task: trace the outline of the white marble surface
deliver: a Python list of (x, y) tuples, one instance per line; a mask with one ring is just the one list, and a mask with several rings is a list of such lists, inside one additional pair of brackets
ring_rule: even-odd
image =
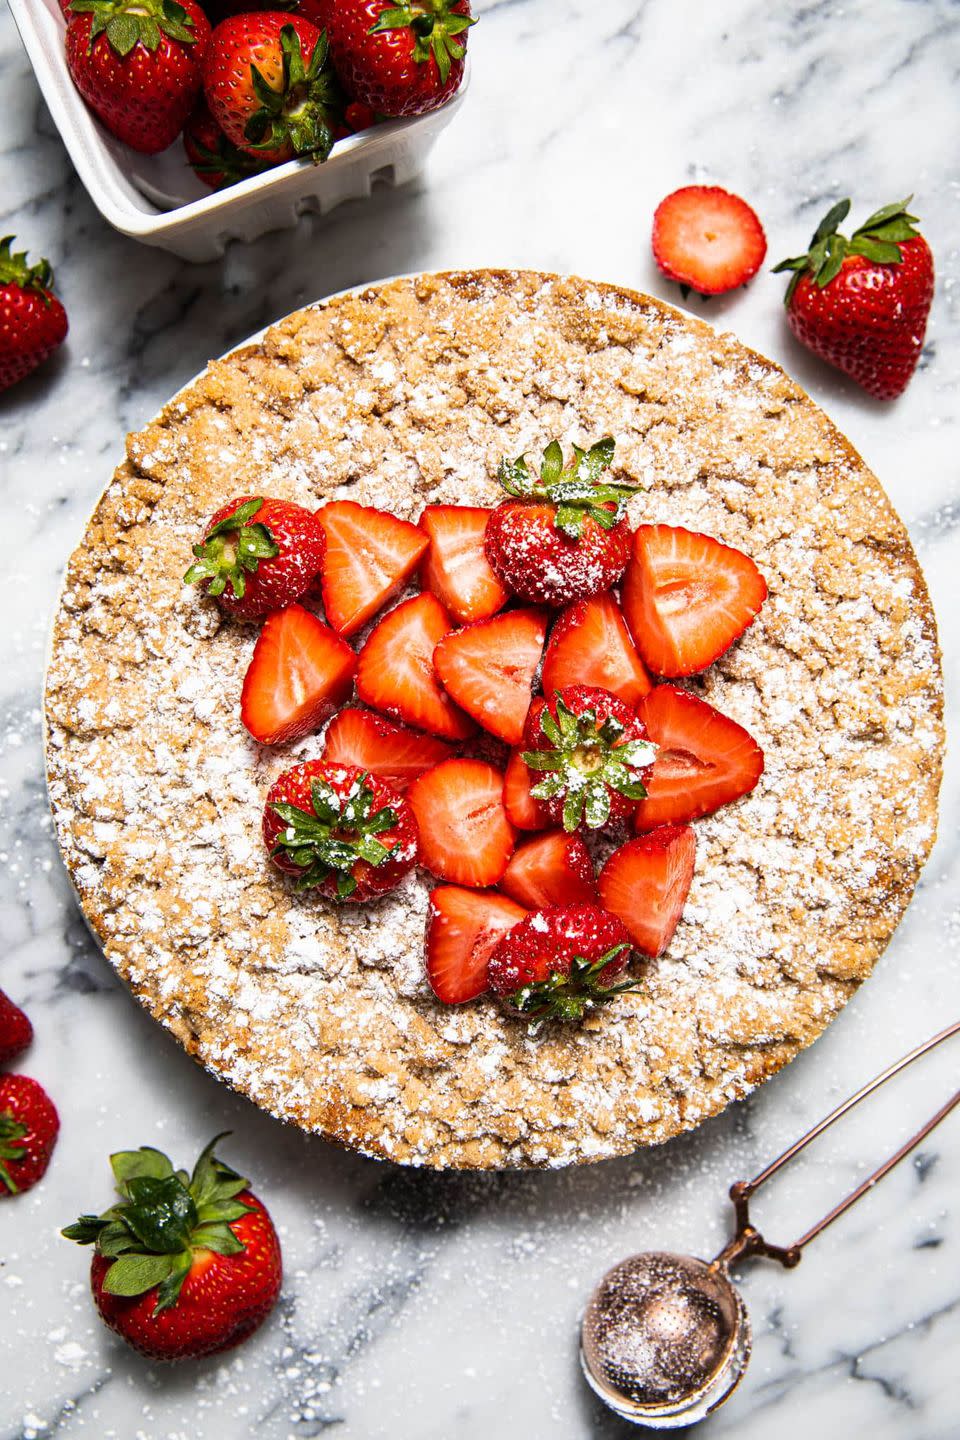
[[(831, 199), (853, 192), (857, 216), (912, 191), (937, 260), (938, 288), (922, 369), (902, 401), (883, 407), (807, 357), (785, 331), (779, 278), (770, 275), (702, 312), (784, 363), (833, 415), (883, 479), (911, 530), (940, 615), (951, 722), (960, 707), (960, 509), (956, 465), (960, 349), (955, 75), (960, 64), (960, 7), (949, 0), (797, 0), (772, 6), (753, 0), (480, 0), (470, 104), (439, 145), (425, 180), (194, 268), (112, 234), (83, 193), (42, 104), (7, 11), (0, 15), (0, 76), (7, 102), (0, 140), (0, 228), (53, 260), (72, 324), (63, 358), (0, 401), (4, 550), (0, 579), (0, 923), (4, 946), (0, 982), (29, 1007), (39, 1034), (24, 1068), (47, 1084), (62, 1111), (63, 1135), (45, 1184), (0, 1211), (0, 1440), (56, 1436), (111, 1440), (304, 1440), (330, 1430), (345, 1437), (617, 1437), (629, 1433), (584, 1391), (575, 1363), (578, 1314), (595, 1277), (623, 1254), (652, 1245), (712, 1253), (727, 1236), (726, 1184), (753, 1171), (840, 1096), (960, 1011), (959, 767), (948, 764), (940, 841), (907, 918), (874, 976), (819, 1044), (743, 1105), (664, 1150), (574, 1173), (465, 1177), (410, 1173), (343, 1154), (272, 1122), (198, 1070), (125, 994), (90, 941), (68, 892), (45, 811), (38, 710), (45, 636), (63, 563), (130, 427), (138, 426), (209, 357), (300, 304), (350, 284), (417, 268), (497, 263), (569, 270), (674, 297), (648, 259), (649, 218), (661, 194), (690, 179), (724, 182), (754, 200), (768, 229), (771, 262), (800, 248)], [(711, 1437), (873, 1436), (875, 1440), (947, 1440), (960, 1434), (960, 1131), (956, 1117), (788, 1274), (761, 1261), (744, 1273), (757, 1338), (750, 1375), (732, 1406), (702, 1427)], [(57, 1226), (108, 1201), (107, 1152), (122, 1145), (157, 1143), (184, 1160), (220, 1129), (235, 1131), (225, 1150), (266, 1195), (282, 1232), (287, 1269), (283, 1302), (269, 1325), (234, 1357), (170, 1371), (149, 1368), (97, 1325), (86, 1291), (86, 1255), (57, 1238)], [(758, 1212), (775, 1237), (791, 1238), (956, 1081), (957, 1049), (817, 1152)]]

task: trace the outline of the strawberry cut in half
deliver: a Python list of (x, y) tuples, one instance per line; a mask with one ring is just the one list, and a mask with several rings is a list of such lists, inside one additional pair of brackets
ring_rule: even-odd
[(513, 746), (520, 742), (531, 701), (533, 680), (541, 658), (546, 634), (546, 617), (542, 611), (517, 609), (453, 632), (441, 640), (434, 653), (434, 666), (445, 689), (460, 706), (489, 732)]
[(364, 703), (394, 718), (442, 738), (457, 741), (465, 740), (475, 733), (475, 723), (449, 697), (440, 684), (434, 669), (433, 658), (436, 647), (451, 629), (450, 618), (438, 600), (426, 591), (403, 602), (381, 619), (367, 639), (360, 653), (356, 689)]
[(666, 684), (656, 687), (638, 708), (651, 738), (658, 747), (646, 798), (640, 801), (635, 812), (635, 826), (638, 831), (647, 831), (666, 823), (687, 821), (710, 813), (752, 791), (764, 771), (763, 751), (742, 726), (679, 686)]
[(450, 885), (433, 890), (430, 897), (430, 913), (426, 934), (426, 967), (428, 980), (438, 999), (449, 1005), (461, 1004), (477, 998), (488, 989), (487, 977), (489, 957), (502, 937), (526, 916), (526, 912), (519, 904), (493, 891), (467, 889)]
[(553, 830), (529, 840), (514, 852), (501, 883), (501, 888), (517, 902), (532, 910), (564, 904), (598, 903), (598, 895), (592, 860), (580, 835)]
[(623, 610), (634, 640), (645, 665), (657, 676), (673, 678), (699, 673), (720, 657), (756, 618), (767, 596), (767, 584), (754, 562), (740, 551), (702, 533), (665, 525), (644, 525), (635, 531), (632, 556), (625, 573), (622, 596)]
[(584, 685), (608, 690), (632, 707), (652, 689), (652, 682), (636, 650), (616, 599), (609, 591), (574, 603), (561, 613), (552, 630), (543, 661), (542, 688), (548, 695), (572, 685)]
[(478, 888), (496, 885), (502, 878), (514, 849), (515, 833), (503, 806), (503, 774), (483, 760), (451, 759), (427, 772), (412, 784), (407, 797), (415, 815), (420, 835), (420, 862), (437, 877), (459, 885)]
[(522, 750), (512, 750), (505, 770), (503, 798), (505, 808), (511, 823), (517, 829), (531, 831), (548, 829), (552, 823), (548, 805), (532, 796), (532, 788), (537, 782), (540, 776), (532, 774), (524, 760)]
[(743, 200), (720, 187), (692, 185), (677, 190), (666, 197), (657, 208), (653, 221), (652, 248), (657, 265), (667, 278), (703, 295), (724, 293), (748, 282), (758, 271), (766, 255), (767, 246), (764, 231), (754, 210)]
[(429, 548), (422, 562), (421, 585), (434, 593), (452, 615), (464, 625), (488, 618), (503, 608), (510, 596), (490, 566), (484, 551), (484, 537), (491, 510), (482, 508), (453, 505), (427, 506), (418, 522), (429, 539)]
[(351, 693), (358, 661), (350, 646), (301, 605), (291, 605), (267, 616), (244, 679), (241, 695), (241, 718), (250, 735), (261, 744), (277, 745), (297, 740), (317, 729), (344, 703)]
[(659, 956), (666, 950), (679, 922), (694, 873), (696, 843), (693, 828), (687, 825), (663, 825), (641, 837), (630, 841), (614, 852), (601, 870), (598, 880), (601, 901), (606, 910), (622, 921), (637, 949), (648, 956)]
[(351, 636), (364, 626), (402, 586), (415, 569), (428, 545), (428, 539), (419, 528), (384, 511), (344, 500), (332, 502), (317, 511), (317, 518), (326, 538), (326, 554), (321, 576), (322, 597), (327, 619), (334, 629), (345, 636)]
[(329, 723), (324, 736), (323, 760), (331, 764), (357, 767), (378, 777), (397, 790), (404, 791), (420, 775), (453, 755), (450, 745), (433, 737), (416, 732), (360, 707), (348, 707), (338, 712)]

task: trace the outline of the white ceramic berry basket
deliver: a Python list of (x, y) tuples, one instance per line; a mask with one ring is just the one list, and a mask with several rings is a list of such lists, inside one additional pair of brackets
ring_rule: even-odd
[(419, 174), (435, 141), (463, 103), (469, 80), (469, 61), (460, 88), (440, 109), (414, 119), (391, 121), (337, 143), (329, 160), (319, 165), (295, 160), (219, 192), (210, 192), (188, 167), (180, 140), (159, 156), (140, 156), (110, 135), (89, 111), (71, 80), (64, 56), (64, 20), (56, 0), (8, 0), (44, 99), (81, 180), (103, 217), (119, 231), (146, 244), (161, 247), (194, 262), (216, 259), (231, 239), (252, 240), (272, 230), (292, 227), (304, 212), (324, 214), (345, 200), (367, 197), (375, 184), (399, 185)]

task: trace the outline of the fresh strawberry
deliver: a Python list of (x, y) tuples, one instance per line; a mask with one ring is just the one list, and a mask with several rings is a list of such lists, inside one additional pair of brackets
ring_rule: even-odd
[(341, 107), (339, 87), (329, 62), (327, 39), (323, 32), (300, 15), (276, 11), (255, 11), (228, 17), (214, 29), (203, 69), (203, 87), (210, 111), (229, 140), (268, 163), (279, 164), (298, 156), (308, 156), (317, 161), (326, 160), (333, 145)]
[(642, 525), (635, 531), (632, 556), (623, 581), (622, 600), (624, 614), (642, 659), (654, 674), (665, 677), (687, 676), (703, 670), (721, 656), (755, 619), (767, 596), (767, 584), (754, 562), (745, 554), (707, 535), (668, 525)]
[(451, 756), (451, 747), (444, 742), (393, 723), (378, 714), (356, 707), (349, 707), (336, 714), (325, 730), (323, 760), (329, 764), (356, 766), (375, 775), (396, 790), (403, 791), (419, 776)]
[(504, 773), (504, 806), (511, 823), (515, 828), (523, 830), (540, 830), (548, 828), (552, 823), (546, 802), (535, 799), (532, 795), (532, 786), (541, 778), (530, 771), (524, 761), (521, 750), (512, 750)]
[[(378, 123), (378, 116), (369, 105), (354, 101), (345, 106), (343, 117), (344, 123), (351, 133), (358, 133), (370, 128)], [(301, 9), (305, 1), (301, 0)]]
[(933, 257), (926, 241), (915, 228), (918, 218), (908, 213), (910, 197), (877, 210), (848, 240), (837, 229), (849, 212), (850, 200), (842, 200), (831, 209), (814, 232), (809, 253), (780, 262), (774, 272), (794, 271), (785, 295), (788, 323), (797, 339), (824, 360), (842, 370), (877, 399), (893, 399), (904, 391), (920, 359), (934, 290)]
[(415, 780), (407, 794), (420, 832), (420, 862), (438, 878), (474, 888), (496, 885), (502, 878), (514, 848), (515, 833), (503, 806), (503, 774), (493, 766), (478, 759), (449, 759)]
[(528, 841), (514, 852), (501, 883), (501, 888), (516, 901), (530, 910), (565, 904), (598, 903), (598, 897), (593, 864), (581, 836), (554, 829)]
[(36, 1185), (46, 1172), (59, 1130), (59, 1116), (50, 1098), (35, 1080), (20, 1074), (5, 1074), (0, 1077), (0, 1198), (24, 1192)]
[(766, 255), (766, 237), (756, 212), (742, 199), (719, 187), (691, 185), (671, 193), (658, 206), (654, 216), (652, 239), (653, 254), (659, 268), (666, 277), (703, 295), (724, 293), (745, 284), (756, 274)]
[(539, 1019), (581, 1019), (585, 1012), (627, 990), (635, 988), (635, 981), (622, 979), (630, 958), (630, 936), (621, 921), (593, 904), (569, 904), (537, 910), (520, 921), (498, 942), (489, 959), (488, 986), (514, 1012)]
[(418, 854), (417, 826), (411, 806), (383, 780), (354, 766), (335, 766), (324, 760), (313, 760), (291, 768), (278, 778), (268, 793), (263, 814), (263, 839), (277, 867), (297, 877), (296, 890), (315, 889), (332, 899), (362, 902), (382, 895), (395, 888), (416, 863)]
[(694, 870), (696, 845), (694, 831), (689, 825), (663, 825), (622, 846), (610, 856), (600, 873), (598, 883), (603, 906), (622, 921), (637, 949), (648, 956), (658, 956), (666, 950), (678, 924), (689, 890)]
[(312, 512), (292, 502), (253, 496), (240, 496), (218, 510), (207, 526), (203, 541), (192, 547), (196, 562), (185, 572), (184, 583), (200, 583), (205, 592), (219, 599), (222, 608), (239, 620), (255, 620), (300, 598), (309, 589), (324, 559), (325, 538)]
[(91, 1287), (95, 1305), (105, 1323), (137, 1351), (153, 1360), (172, 1361), (218, 1353), (238, 1345), (260, 1327), (275, 1305), (281, 1289), (282, 1265), (279, 1241), (268, 1212), (243, 1178), (213, 1154), (219, 1135), (202, 1152), (189, 1179), (185, 1170), (175, 1171), (168, 1157), (152, 1147), (116, 1153), (109, 1157), (120, 1199), (100, 1216), (85, 1214), (61, 1232), (66, 1238), (95, 1246), (91, 1267)]
[(551, 822), (571, 832), (583, 826), (594, 830), (632, 815), (636, 800), (644, 798), (655, 751), (636, 712), (611, 693), (595, 687), (569, 686), (546, 700), (539, 696), (531, 705), (524, 731), (523, 763), (539, 778), (530, 795), (543, 803)]
[(524, 457), (500, 465), (498, 476), (501, 486), (512, 497), (492, 510), (485, 533), (485, 553), (493, 571), (513, 594), (530, 602), (560, 607), (609, 589), (621, 576), (629, 557), (630, 531), (624, 512), (626, 502), (636, 487), (615, 483), (602, 483), (601, 478), (613, 459), (614, 441), (608, 438), (597, 443), (587, 452), (574, 445), (574, 460), (564, 468), (561, 446), (554, 440), (545, 449), (539, 477), (531, 473)]
[(48, 262), (44, 259), (32, 266), (28, 265), (26, 252), (10, 253), (14, 237), (9, 236), (0, 240), (0, 392), (23, 379), (44, 362), (61, 345), (67, 334), (68, 324), (64, 307), (52, 291), (53, 274)]
[(506, 605), (510, 595), (492, 570), (484, 552), (484, 537), (491, 510), (483, 508), (452, 505), (427, 506), (420, 517), (419, 524), (429, 538), (429, 548), (423, 559), (420, 578), (423, 588), (431, 590), (457, 620), (467, 624), (490, 617)]
[(639, 706), (639, 713), (657, 749), (652, 775), (647, 783), (647, 797), (638, 804), (634, 818), (637, 831), (648, 831), (666, 823), (687, 821), (705, 815), (753, 790), (764, 770), (763, 752), (744, 728), (683, 688), (666, 684), (656, 687)]
[(241, 720), (252, 737), (263, 745), (277, 745), (292, 742), (319, 728), (350, 697), (358, 661), (349, 645), (301, 605), (292, 605), (268, 615), (256, 644), (241, 690)]
[(608, 690), (633, 707), (652, 687), (652, 683), (638, 655), (616, 599), (608, 592), (573, 603), (559, 616), (552, 630), (543, 661), (542, 686), (546, 695), (571, 685), (588, 685)]
[(319, 510), (316, 517), (326, 537), (326, 554), (321, 580), (324, 607), (330, 624), (347, 637), (362, 628), (402, 586), (415, 569), (429, 543), (421, 530), (389, 513), (349, 501), (334, 501)]
[(451, 629), (450, 617), (432, 594), (424, 592), (403, 602), (385, 616), (372, 631), (360, 652), (357, 679), (357, 694), (366, 704), (391, 716), (442, 738), (458, 741), (475, 734), (474, 722), (447, 696), (434, 672), (433, 654), (440, 641)]
[(519, 744), (531, 701), (533, 680), (541, 658), (546, 632), (546, 617), (542, 611), (517, 609), (453, 632), (440, 641), (434, 653), (434, 666), (446, 690), (461, 707), (488, 731), (511, 745)]
[(228, 139), (217, 124), (201, 93), (184, 127), (183, 142), (188, 161), (200, 180), (211, 189), (216, 190), (226, 188), (252, 175), (261, 173), (269, 167), (246, 152), (242, 151)]
[(0, 989), (0, 1064), (7, 1064), (24, 1052), (33, 1041), (33, 1028), (28, 1016)]
[(73, 0), (66, 35), (66, 58), (71, 77), (86, 102), (111, 133), (140, 153), (155, 154), (167, 148), (179, 135), (201, 89), (203, 63), (211, 36), (210, 24), (201, 6), (190, 0)]
[(449, 1005), (460, 1004), (476, 998), (487, 990), (487, 970), (490, 954), (504, 934), (525, 917), (527, 912), (519, 905), (493, 891), (481, 891), (453, 886), (442, 886), (432, 891), (426, 938), (426, 966), (428, 979), (438, 999)]
[(351, 96), (380, 114), (391, 117), (417, 115), (437, 108), (458, 88), (462, 77), (468, 28), (475, 23), (468, 0), (320, 0), (335, 66)]

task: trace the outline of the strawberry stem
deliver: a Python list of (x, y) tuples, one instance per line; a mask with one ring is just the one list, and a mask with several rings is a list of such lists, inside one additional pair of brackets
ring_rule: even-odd
[(617, 995), (637, 988), (639, 981), (633, 978), (608, 986), (601, 983), (602, 972), (625, 951), (630, 949), (628, 942), (621, 942), (610, 949), (594, 962), (580, 955), (572, 959), (569, 972), (552, 971), (546, 980), (528, 983), (507, 997), (507, 1003), (518, 1012), (539, 1019), (580, 1020), (586, 1010), (612, 999)]
[(375, 837), (397, 824), (397, 814), (390, 806), (373, 809), (374, 792), (366, 772), (356, 779), (344, 797), (333, 786), (317, 778), (311, 783), (311, 811), (286, 803), (273, 803), (270, 808), (286, 824), (270, 854), (286, 854), (301, 871), (296, 883), (297, 891), (317, 887), (332, 875), (336, 875), (337, 898), (346, 898), (356, 890), (357, 882), (352, 872), (359, 860), (378, 868), (389, 859), (395, 846), (384, 844)]
[(446, 85), (453, 62), (461, 60), (465, 52), (464, 44), (456, 38), (477, 22), (476, 18), (457, 13), (453, 9), (454, 0), (420, 0), (417, 4), (409, 1), (383, 10), (369, 30), (369, 35), (408, 27), (416, 37), (412, 58), (420, 65), (429, 62), (431, 56), (435, 59), (442, 85)]
[(202, 542), (192, 548), (196, 561), (182, 577), (186, 585), (209, 580), (208, 593), (213, 596), (222, 595), (228, 583), (236, 599), (243, 599), (246, 589), (246, 573), (255, 573), (262, 560), (275, 558), (281, 552), (269, 528), (261, 522), (251, 523), (264, 504), (263, 497), (253, 497), (209, 530)]
[(627, 500), (636, 492), (636, 486), (619, 483), (600, 483), (600, 477), (612, 464), (615, 442), (610, 436), (585, 451), (574, 444), (573, 459), (564, 467), (561, 445), (555, 440), (550, 442), (544, 451), (538, 477), (529, 470), (525, 454), (514, 461), (502, 460), (498, 470), (498, 482), (510, 496), (555, 506), (555, 526), (574, 541), (580, 538), (584, 519), (589, 517), (606, 530), (612, 529), (621, 521)]
[(847, 256), (858, 255), (876, 264), (901, 264), (903, 258), (900, 244), (918, 236), (918, 218), (907, 211), (913, 196), (908, 196), (905, 200), (888, 204), (870, 216), (848, 239), (837, 228), (847, 218), (851, 203), (849, 199), (839, 200), (827, 213), (814, 231), (807, 254), (782, 260), (773, 269), (773, 273), (793, 272), (784, 299), (785, 305), (789, 303), (803, 274), (808, 273), (818, 288), (824, 288), (837, 276)]
[(151, 53), (156, 50), (163, 35), (184, 45), (196, 44), (194, 21), (183, 7), (174, 0), (72, 0), (70, 10), (73, 15), (88, 13), (92, 18), (88, 49), (89, 54), (97, 37), (103, 32), (115, 53), (122, 58), (128, 55), (138, 43)]
[(9, 1172), (6, 1161), (19, 1162), (24, 1159), (26, 1150), (25, 1140), (29, 1127), (16, 1119), (10, 1110), (0, 1111), (0, 1180), (11, 1194), (18, 1194), (18, 1187)]

